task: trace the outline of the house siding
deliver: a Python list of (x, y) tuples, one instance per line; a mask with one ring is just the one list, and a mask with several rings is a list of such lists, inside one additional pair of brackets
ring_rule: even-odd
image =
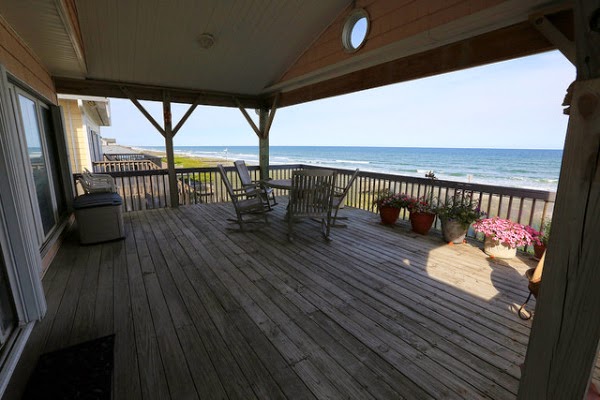
[(50, 74), (31, 50), (19, 37), (9, 24), (0, 15), (0, 63), (4, 65), (9, 73), (19, 80), (33, 89), (51, 103), (57, 104), (55, 88)]
[(60, 99), (59, 104), (63, 109), (63, 115), (64, 115), (67, 144), (69, 151), (69, 160), (71, 167), (73, 173), (81, 173), (86, 168), (91, 171), (92, 167), (89, 143), (87, 131), (88, 125), (94, 131), (99, 132), (99, 126), (83, 115), (81, 108), (78, 105), (77, 100), (72, 100)]
[[(410, 37), (494, 6), (503, 3), (504, 0), (387, 0), (358, 0), (355, 8), (364, 8), (370, 16), (370, 27), (366, 42), (360, 52), (365, 53)], [(341, 36), (344, 23), (351, 9), (349, 6), (336, 19), (315, 41), (312, 45), (281, 78), (280, 82), (284, 82), (351, 58), (353, 54), (346, 53), (342, 47)]]

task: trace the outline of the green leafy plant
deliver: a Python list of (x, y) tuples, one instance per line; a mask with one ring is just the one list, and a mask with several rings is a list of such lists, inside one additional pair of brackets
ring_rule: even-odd
[(540, 239), (543, 245), (548, 246), (548, 241), (550, 236), (551, 228), (551, 219), (550, 219), (545, 222), (541, 231), (541, 234)]
[(463, 196), (459, 192), (438, 207), (437, 212), (439, 217), (446, 220), (460, 222), (465, 229), (474, 222), (485, 216), (487, 214), (481, 211), (477, 202), (473, 202), (472, 195), (468, 194)]

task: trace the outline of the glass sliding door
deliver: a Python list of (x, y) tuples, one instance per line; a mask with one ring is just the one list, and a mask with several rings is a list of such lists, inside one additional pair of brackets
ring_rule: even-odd
[(50, 236), (63, 215), (67, 213), (67, 202), (65, 188), (69, 187), (61, 171), (61, 161), (59, 149), (60, 138), (55, 130), (52, 112), (48, 106), (38, 98), (14, 84), (9, 84), (8, 91), (12, 102), (20, 146), (30, 171), (27, 178), (32, 210), (34, 215), (36, 232), (41, 248)]

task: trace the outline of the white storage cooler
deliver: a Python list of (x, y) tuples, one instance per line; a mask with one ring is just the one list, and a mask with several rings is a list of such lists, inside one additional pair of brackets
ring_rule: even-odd
[(76, 220), (78, 225), (81, 244), (91, 244), (124, 238), (124, 229), (122, 213), (122, 197), (117, 193), (103, 192), (105, 193), (91, 193), (82, 195), (75, 198), (73, 203)]

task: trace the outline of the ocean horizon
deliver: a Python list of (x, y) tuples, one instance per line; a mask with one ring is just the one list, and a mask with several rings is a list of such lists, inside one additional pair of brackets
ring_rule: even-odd
[[(433, 171), (438, 179), (504, 186), (556, 191), (558, 182), (563, 151), (554, 149), (513, 149), (390, 147), (324, 146), (270, 146), (270, 164), (303, 164), (346, 169), (360, 169), (366, 171), (418, 177), (423, 177), (429, 171)], [(258, 146), (174, 146), (174, 153), (194, 157), (215, 158), (233, 162), (238, 159), (244, 159), (249, 165), (258, 164)], [(140, 150), (165, 151), (164, 146), (132, 146)]]

